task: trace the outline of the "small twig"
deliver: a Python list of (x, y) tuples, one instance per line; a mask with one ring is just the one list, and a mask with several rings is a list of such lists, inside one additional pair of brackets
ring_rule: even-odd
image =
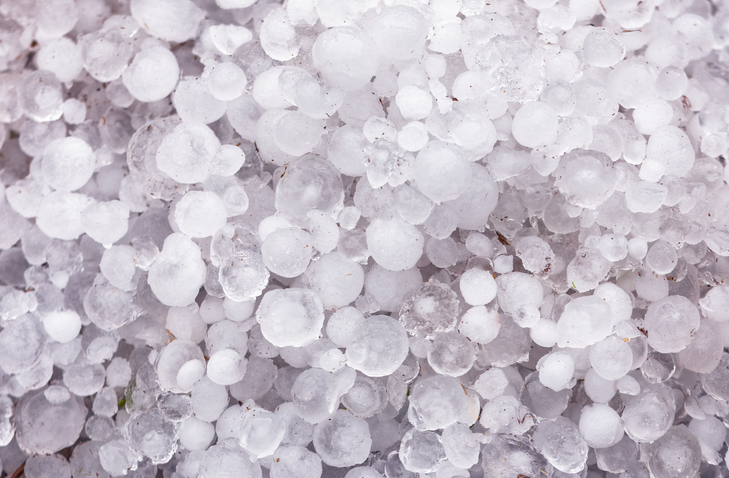
[(12, 474), (9, 478), (19, 478), (23, 473), (24, 472), (25, 462), (23, 462)]

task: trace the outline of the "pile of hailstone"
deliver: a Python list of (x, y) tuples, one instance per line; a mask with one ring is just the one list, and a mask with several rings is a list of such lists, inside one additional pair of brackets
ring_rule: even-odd
[(729, 414), (729, 170), (724, 166), (729, 142), (729, 2), (722, 0), (249, 0), (0, 0), (0, 469), (13, 478), (157, 478), (682, 478), (726, 476)]

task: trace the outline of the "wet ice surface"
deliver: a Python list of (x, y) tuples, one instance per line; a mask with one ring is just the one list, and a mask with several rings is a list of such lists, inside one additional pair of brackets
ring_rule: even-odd
[(729, 414), (729, 189), (725, 156), (729, 143), (729, 4), (714, 0), (0, 0), (0, 469), (31, 478), (133, 477), (204, 478), (524, 478), (687, 478), (725, 475)]

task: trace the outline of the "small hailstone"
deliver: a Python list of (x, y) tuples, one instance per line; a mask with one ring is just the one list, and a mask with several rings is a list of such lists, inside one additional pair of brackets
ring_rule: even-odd
[(242, 357), (237, 351), (230, 349), (223, 349), (210, 356), (207, 367), (207, 376), (215, 383), (222, 385), (231, 385), (242, 380), (245, 375), (246, 367), (246, 359)]
[(70, 39), (66, 37), (60, 37), (43, 46), (38, 52), (36, 58), (39, 69), (53, 72), (61, 82), (66, 83), (74, 80), (80, 74), (83, 69), (83, 62), (80, 48)]
[(222, 101), (231, 101), (241, 96), (245, 90), (247, 82), (246, 76), (243, 70), (234, 63), (230, 62), (225, 62), (214, 66), (207, 81), (208, 87), (215, 98)]
[(151, 35), (166, 41), (181, 43), (194, 38), (197, 33), (198, 27), (205, 14), (192, 0), (164, 0), (160, 1), (144, 0), (133, 0), (130, 5), (131, 14)]
[(422, 254), (425, 242), (421, 233), (413, 226), (398, 218), (391, 219), (375, 219), (368, 226), (366, 232), (367, 243), (370, 253), (376, 262), (385, 269), (395, 271), (403, 271), (414, 267)]
[(191, 237), (207, 237), (212, 236), (226, 224), (226, 214), (224, 202), (214, 193), (201, 191), (190, 191), (175, 205), (174, 212), (174, 218), (181, 232)]
[(468, 270), (461, 276), (460, 283), (460, 291), (466, 303), (473, 306), (480, 305), (484, 305), (490, 302), (496, 297), (497, 289), (496, 283), (491, 273), (478, 268), (473, 268)]
[(185, 77), (179, 81), (172, 97), (173, 104), (178, 114), (183, 122), (192, 124), (196, 123), (207, 124), (213, 123), (222, 117), (226, 111), (226, 103), (215, 98), (208, 87), (206, 78)]
[(427, 197), (435, 202), (439, 202), (457, 199), (469, 186), (472, 176), (469, 163), (464, 159), (460, 150), (455, 146), (438, 141), (432, 141), (420, 150), (413, 165), (414, 177), (418, 189)]
[(252, 40), (253, 36), (249, 29), (241, 26), (229, 24), (221, 24), (219, 25), (212, 25), (209, 30), (212, 43), (220, 52), (226, 55), (232, 55), (238, 47)]
[(193, 302), (206, 278), (206, 266), (202, 259), (198, 245), (181, 233), (173, 233), (164, 240), (164, 246), (157, 259), (150, 269), (148, 280), (150, 286), (156, 297), (163, 303), (170, 306), (185, 306)]
[(379, 61), (375, 44), (365, 31), (355, 26), (342, 26), (328, 29), (318, 36), (312, 48), (312, 57), (313, 63), (325, 81), (331, 86), (348, 91), (356, 91), (365, 85), (376, 74)]
[(289, 346), (300, 347), (309, 344), (318, 338), (324, 322), (323, 306), (318, 296), (310, 290), (290, 288), (269, 291), (263, 297), (256, 313), (256, 317), (261, 327), (264, 337), (274, 345), (281, 347)]
[(579, 425), (580, 432), (588, 445), (594, 448), (606, 448), (616, 444), (623, 438), (623, 428), (620, 417), (614, 410), (607, 405), (601, 404), (594, 404), (583, 409), (580, 416)]
[(171, 133), (164, 137), (156, 153), (156, 162), (160, 170), (179, 182), (189, 184), (206, 181), (210, 173), (209, 165), (218, 153), (221, 145), (219, 140), (211, 129), (203, 124), (191, 123), (180, 123)]
[(88, 206), (81, 213), (81, 220), (86, 234), (93, 239), (106, 247), (110, 247), (115, 242), (123, 237), (127, 232), (130, 212), (128, 206), (121, 201), (113, 200), (112, 201), (95, 203)]
[(412, 120), (420, 120), (425, 118), (429, 115), (432, 108), (432, 96), (427, 92), (415, 86), (407, 86), (401, 87), (395, 98), (398, 107), (404, 118)]
[(193, 416), (182, 422), (180, 426), (179, 435), (180, 444), (190, 451), (199, 451), (206, 450), (212, 442), (215, 436), (215, 429), (212, 423), (208, 423)]
[(65, 343), (69, 342), (77, 337), (81, 329), (81, 320), (78, 314), (72, 310), (60, 310), (51, 312), (45, 315), (42, 320), (45, 331), (52, 339), (60, 343)]
[(74, 191), (86, 184), (93, 174), (96, 162), (96, 158), (93, 150), (84, 140), (74, 137), (67, 137), (53, 141), (45, 148), (42, 158), (41, 167), (44, 179), (53, 189), (64, 191)]
[(63, 118), (66, 123), (76, 125), (83, 123), (86, 116), (86, 107), (84, 103), (74, 98), (70, 98), (63, 102)]
[(514, 116), (512, 126), (512, 133), (517, 142), (524, 146), (532, 148), (542, 145), (548, 145), (554, 142), (557, 136), (558, 124), (558, 118), (552, 107), (545, 103), (539, 102), (531, 102), (523, 105)]
[(555, 391), (559, 391), (567, 388), (574, 374), (575, 366), (573, 358), (568, 354), (561, 352), (553, 352), (543, 357), (536, 366), (539, 373), (539, 381), (545, 386)]

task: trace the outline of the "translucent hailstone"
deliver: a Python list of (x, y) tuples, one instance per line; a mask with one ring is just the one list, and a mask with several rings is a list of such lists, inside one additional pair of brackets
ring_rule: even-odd
[(667, 478), (679, 476), (694, 476), (699, 473), (702, 459), (702, 447), (696, 436), (684, 425), (678, 425), (670, 429), (660, 438), (648, 446), (649, 454), (648, 466), (651, 474), (657, 478)]
[(282, 417), (264, 409), (255, 407), (246, 411), (242, 418), (239, 442), (242, 447), (254, 458), (269, 456), (275, 452), (284, 437), (286, 429), (286, 423)]
[(640, 176), (644, 181), (656, 182), (664, 175), (668, 174), (680, 177), (685, 176), (694, 164), (695, 158), (695, 153), (687, 133), (675, 126), (667, 125), (657, 129), (650, 137), (647, 144), (645, 161), (641, 164)]
[(624, 435), (620, 415), (607, 405), (601, 404), (594, 404), (583, 409), (579, 421), (579, 426), (580, 432), (588, 445), (594, 448), (606, 448), (617, 444)]
[(174, 206), (174, 219), (181, 232), (191, 237), (209, 237), (215, 235), (226, 223), (226, 212), (224, 203), (216, 193), (201, 191), (191, 191), (184, 195), (180, 201)]
[(552, 107), (545, 103), (541, 102), (527, 102), (515, 113), (512, 123), (512, 133), (517, 142), (526, 147), (532, 148), (543, 145), (548, 145), (553, 143), (557, 137), (558, 125), (558, 117)]
[(291, 278), (299, 276), (306, 271), (312, 256), (314, 248), (311, 234), (297, 227), (290, 227), (277, 230), (266, 236), (261, 248), (261, 254), (265, 265), (272, 272), (281, 276)]
[(52, 72), (61, 82), (66, 83), (74, 80), (80, 74), (83, 69), (83, 61), (80, 48), (73, 41), (66, 37), (60, 37), (44, 45), (38, 52), (36, 58), (39, 70), (46, 70)]
[(545, 386), (555, 391), (559, 391), (569, 387), (571, 381), (575, 370), (575, 364), (573, 359), (569, 354), (562, 352), (553, 352), (542, 357), (537, 364), (537, 370), (539, 374), (539, 381)]
[(143, 102), (152, 102), (160, 100), (168, 96), (174, 89), (179, 78), (180, 70), (176, 57), (168, 49), (161, 46), (152, 46), (141, 50), (137, 53), (131, 63), (122, 74), (122, 80), (125, 87), (134, 98)]
[(633, 353), (631, 348), (626, 341), (615, 336), (611, 336), (593, 345), (590, 349), (590, 360), (593, 370), (606, 380), (618, 380), (627, 374), (633, 366)]
[(433, 341), (432, 346), (429, 350), (427, 356), (428, 362), (433, 369), (439, 374), (457, 377), (463, 375), (471, 369), (476, 358), (476, 347), (467, 337), (457, 332), (440, 333)]
[(441, 462), (446, 461), (446, 454), (439, 435), (431, 431), (421, 431), (413, 428), (404, 435), (400, 443), (399, 456), (406, 470), (418, 473), (430, 473), (435, 472)]
[(199, 478), (215, 478), (239, 476), (254, 478), (261, 476), (261, 468), (256, 460), (252, 460), (246, 451), (240, 447), (236, 440), (232, 439), (228, 439), (222, 441), (211, 447), (206, 451), (199, 465), (198, 474)]
[(25, 314), (7, 323), (6, 327), (0, 332), (0, 366), (6, 373), (17, 374), (29, 370), (39, 359), (46, 341), (40, 322), (33, 315)]
[(418, 189), (427, 197), (437, 203), (456, 199), (467, 190), (472, 177), (470, 165), (463, 157), (459, 149), (455, 146), (438, 141), (430, 141), (418, 154), (413, 166), (414, 176)]
[(511, 395), (502, 395), (486, 403), (481, 412), (480, 424), (484, 426), (491, 433), (508, 433), (519, 434), (523, 433), (534, 425), (533, 420), (526, 407), (515, 397)]
[(220, 149), (214, 158), (209, 168), (212, 175), (227, 177), (231, 176), (238, 172), (245, 162), (245, 154), (243, 150), (235, 145), (225, 144)]
[(408, 420), (419, 430), (436, 430), (445, 428), (459, 421), (468, 408), (468, 399), (461, 384), (454, 378), (438, 375), (422, 378), (416, 382), (409, 397)]
[(492, 341), (498, 336), (501, 325), (499, 313), (496, 309), (490, 309), (484, 306), (473, 306), (464, 313), (458, 326), (459, 332), (472, 341), (481, 344), (487, 344)]
[(281, 149), (284, 153), (294, 156), (301, 156), (313, 150), (319, 142), (322, 136), (326, 132), (324, 120), (311, 118), (298, 111), (285, 111), (275, 123), (273, 131), (273, 136), (276, 146)]
[(664, 384), (655, 384), (644, 387), (640, 394), (627, 405), (622, 414), (622, 419), (625, 432), (631, 439), (639, 443), (649, 443), (655, 441), (666, 433), (673, 423), (676, 410), (675, 397), (670, 387)]
[(46, 332), (50, 338), (60, 343), (67, 343), (76, 338), (80, 332), (82, 323), (78, 314), (72, 310), (57, 310), (45, 314), (42, 319), (43, 325)]
[(428, 25), (422, 14), (416, 9), (410, 6), (398, 5), (382, 10), (372, 21), (371, 25), (372, 37), (380, 53), (393, 60), (402, 61), (412, 60), (420, 57), (424, 49), (428, 30)]
[(209, 124), (218, 120), (226, 113), (226, 103), (215, 98), (208, 87), (206, 79), (191, 77), (185, 77), (179, 81), (172, 98), (175, 108), (182, 121), (188, 123), (196, 123)]
[(144, 0), (133, 0), (130, 5), (132, 15), (151, 35), (166, 41), (181, 43), (194, 38), (198, 31), (198, 27), (204, 16), (204, 11), (197, 7), (195, 3), (190, 0), (164, 0), (160, 1)]
[(377, 71), (379, 61), (376, 46), (370, 37), (362, 30), (353, 26), (345, 26), (326, 29), (316, 40), (312, 48), (312, 55), (313, 63), (324, 79), (329, 85), (347, 91), (355, 91), (361, 88), (370, 81)]
[(193, 416), (182, 422), (179, 432), (180, 435), (179, 440), (182, 446), (191, 451), (202, 451), (208, 448), (215, 436), (215, 427), (210, 423), (205, 422)]
[(247, 28), (232, 24), (220, 24), (216, 25), (211, 25), (208, 30), (213, 44), (220, 52), (226, 55), (231, 55), (242, 45), (252, 40), (252, 32)]
[(210, 173), (210, 167), (221, 146), (220, 142), (214, 132), (207, 126), (197, 123), (181, 123), (169, 134), (163, 139), (156, 153), (156, 161), (159, 169), (180, 183), (189, 184), (206, 181)]
[(205, 280), (207, 272), (205, 264), (202, 258), (199, 246), (186, 236), (180, 233), (173, 233), (165, 239), (163, 247), (156, 260), (149, 270), (148, 282), (154, 294), (163, 304), (171, 306), (185, 306), (193, 302)]
[(23, 472), (27, 478), (71, 478), (72, 474), (70, 465), (65, 457), (59, 454), (47, 456), (40, 455), (29, 457), (25, 464)]
[(438, 334), (444, 332), (449, 332), (455, 329), (460, 311), (460, 305), (456, 294), (449, 286), (436, 281), (432, 281), (424, 284), (407, 299), (401, 306), (399, 319), (407, 331), (411, 334), (421, 338), (432, 339)]
[(678, 256), (674, 247), (666, 241), (658, 240), (650, 247), (645, 258), (646, 265), (657, 274), (667, 274), (674, 270), (678, 260)]
[(574, 299), (566, 305), (557, 325), (558, 343), (559, 347), (576, 348), (583, 348), (596, 343), (606, 338), (612, 330), (612, 312), (606, 301), (599, 297), (593, 296), (587, 296)]
[(383, 219), (377, 218), (371, 221), (366, 230), (367, 246), (371, 255), (380, 266), (390, 271), (403, 271), (414, 267), (422, 255), (425, 241), (421, 232), (401, 218), (396, 217), (391, 219)]
[(367, 273), (365, 279), (365, 287), (366, 295), (372, 297), (379, 305), (380, 310), (392, 312), (399, 311), (402, 301), (422, 285), (422, 276), (420, 272), (416, 267), (403, 271), (397, 272), (389, 271), (375, 264)]
[(705, 315), (709, 318), (717, 322), (724, 322), (729, 320), (729, 286), (717, 286), (709, 289), (705, 296), (698, 302)]
[(56, 191), (45, 195), (40, 205), (37, 218), (36, 223), (40, 230), (49, 237), (64, 240), (70, 240), (78, 238), (84, 231), (84, 227), (81, 218), (81, 214), (83, 210), (94, 202), (92, 199), (82, 194), (72, 193), (61, 191)]
[(673, 116), (673, 110), (671, 105), (666, 100), (660, 99), (652, 99), (641, 102), (633, 111), (633, 118), (636, 128), (639, 133), (649, 135), (653, 134), (660, 128), (670, 123)]
[(602, 204), (615, 190), (617, 184), (618, 176), (611, 160), (606, 154), (594, 151), (576, 150), (562, 157), (556, 176), (555, 184), (570, 204), (585, 208), (593, 209)]
[(315, 209), (325, 214), (333, 215), (341, 209), (344, 196), (341, 176), (332, 164), (318, 156), (312, 155), (307, 155), (286, 168), (285, 173), (276, 186), (275, 195), (275, 206), (277, 211), (289, 218), (303, 220), (309, 211)]
[(675, 353), (680, 351), (690, 344), (700, 326), (700, 316), (697, 309), (690, 300), (683, 296), (677, 295), (663, 298), (651, 304), (646, 313), (643, 325), (648, 333), (648, 342), (654, 350), (663, 353)]
[(318, 368), (310, 368), (299, 374), (293, 381), (290, 390), (295, 411), (300, 418), (312, 424), (318, 423), (329, 418), (337, 409), (341, 397), (354, 385), (356, 378), (356, 373), (350, 368), (344, 368), (334, 374)]
[(628, 256), (628, 241), (623, 234), (606, 234), (600, 237), (599, 247), (600, 253), (608, 260), (612, 262), (617, 262)]
[(128, 206), (124, 203), (114, 199), (113, 201), (94, 203), (85, 208), (81, 213), (81, 220), (86, 234), (93, 239), (106, 247), (110, 247), (115, 242), (122, 238), (127, 232), (130, 212)]
[(387, 391), (384, 384), (378, 380), (358, 374), (355, 383), (341, 399), (342, 403), (347, 410), (354, 415), (363, 418), (367, 418), (375, 415), (383, 411), (388, 404)]
[(372, 440), (368, 424), (364, 419), (356, 417), (344, 410), (337, 410), (331, 418), (317, 424), (314, 430), (313, 442), (314, 448), (321, 458), (323, 462), (332, 467), (347, 467), (359, 464), (365, 461), (369, 455)]
[(41, 454), (53, 454), (75, 443), (83, 429), (87, 413), (87, 409), (80, 397), (69, 395), (69, 399), (53, 403), (48, 401), (43, 389), (24, 395), (16, 407), (15, 413), (16, 437), (18, 446), (28, 455)]
[(344, 125), (336, 130), (329, 138), (327, 145), (327, 158), (341, 174), (354, 177), (362, 176), (365, 172), (366, 153), (370, 146), (361, 129), (355, 128), (349, 125)]
[(61, 83), (55, 75), (51, 71), (37, 70), (32, 72), (26, 73), (23, 77), (18, 90), (19, 102), (23, 109), (25, 116), (37, 122), (45, 122), (54, 121), (60, 118), (63, 113), (63, 92)]
[(268, 291), (263, 297), (256, 313), (256, 318), (261, 327), (261, 331), (267, 340), (278, 347), (301, 347), (309, 344), (319, 337), (324, 321), (323, 306), (320, 299), (313, 291), (306, 289), (289, 288)]
[(214, 65), (207, 80), (208, 87), (215, 98), (221, 101), (231, 101), (241, 96), (245, 90), (247, 83), (247, 78), (244, 71), (232, 61)]
[(279, 61), (286, 61), (296, 57), (300, 48), (300, 38), (298, 38), (284, 7), (272, 9), (265, 18), (260, 28), (260, 40), (261, 46), (268, 56)]
[(537, 427), (533, 437), (534, 445), (553, 467), (564, 473), (578, 473), (585, 467), (588, 451), (588, 445), (582, 437), (576, 424), (564, 417), (560, 416), (555, 421), (543, 421)]
[(82, 187), (92, 177), (96, 163), (96, 157), (93, 150), (84, 140), (74, 137), (67, 137), (55, 140), (48, 144), (43, 151), (41, 167), (44, 179), (53, 189), (65, 191), (74, 191)]
[(610, 67), (615, 65), (624, 58), (626, 49), (621, 43), (617, 35), (606, 28), (596, 28), (589, 32), (584, 40), (583, 47), (583, 57), (586, 62), (592, 66), (601, 67)]
[(346, 345), (346, 357), (348, 366), (370, 377), (380, 377), (392, 374), (405, 360), (408, 354), (409, 346), (407, 334), (401, 323), (396, 320), (384, 315), (375, 315), (364, 319), (364, 323), (356, 328), (358, 334)]

